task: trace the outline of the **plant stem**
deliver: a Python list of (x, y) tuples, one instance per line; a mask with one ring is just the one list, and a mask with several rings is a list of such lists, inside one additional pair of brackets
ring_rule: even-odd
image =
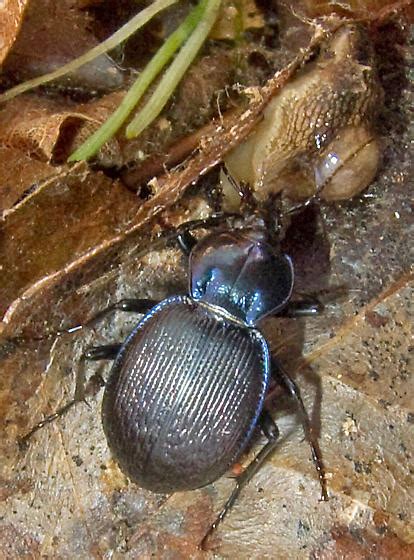
[(143, 108), (136, 116), (126, 129), (126, 134), (127, 138), (133, 138), (140, 134), (160, 113), (171, 96), (177, 85), (194, 59), (207, 37), (217, 17), (221, 2), (221, 0), (206, 0), (206, 2), (200, 2), (199, 6), (203, 8), (199, 24), (186, 43), (181, 49), (171, 65), (165, 73), (162, 79), (156, 89), (147, 103)]
[[(68, 159), (69, 162), (82, 160), (86, 160), (94, 156), (105, 143), (115, 134), (125, 121), (145, 92), (162, 69), (172, 57), (177, 50), (187, 39), (191, 34), (197, 25), (204, 12), (205, 7), (209, 0), (201, 0), (197, 6), (191, 11), (179, 27), (172, 33), (150, 61), (129, 90), (120, 104), (114, 112), (95, 133), (90, 136)], [(172, 92), (170, 91), (168, 97)]]

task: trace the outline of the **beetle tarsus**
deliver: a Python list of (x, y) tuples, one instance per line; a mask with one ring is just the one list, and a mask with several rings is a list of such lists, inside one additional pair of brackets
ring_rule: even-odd
[(316, 316), (320, 315), (323, 311), (324, 307), (323, 303), (316, 299), (311, 297), (305, 299), (296, 301), (290, 301), (286, 307), (279, 315), (285, 317), (289, 318), (310, 317)]

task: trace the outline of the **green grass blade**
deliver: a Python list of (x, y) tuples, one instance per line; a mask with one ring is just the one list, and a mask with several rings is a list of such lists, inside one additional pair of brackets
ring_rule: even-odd
[(69, 162), (82, 160), (86, 160), (94, 156), (99, 150), (117, 131), (125, 121), (143, 95), (155, 78), (172, 57), (177, 50), (187, 39), (192, 33), (204, 12), (205, 6), (208, 0), (201, 0), (199, 4), (191, 11), (181, 25), (172, 33), (150, 61), (131, 87), (118, 107), (114, 112), (97, 131), (88, 138), (68, 159)]
[(200, 22), (188, 40), (182, 48), (165, 74), (148, 102), (128, 126), (126, 130), (127, 139), (135, 137), (143, 131), (160, 113), (171, 96), (177, 85), (194, 59), (207, 37), (217, 17), (221, 2), (221, 0), (207, 0), (207, 3), (202, 3), (204, 8)]
[(103, 42), (98, 45), (76, 59), (66, 64), (52, 72), (25, 82), (12, 88), (0, 95), (0, 103), (4, 102), (22, 93), (61, 77), (76, 70), (100, 55), (116, 47), (160, 12), (179, 0), (157, 0), (141, 11), (111, 36)]

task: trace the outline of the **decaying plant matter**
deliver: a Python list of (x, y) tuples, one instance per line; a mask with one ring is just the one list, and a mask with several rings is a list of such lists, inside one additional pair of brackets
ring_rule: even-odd
[[(106, 366), (86, 368), (88, 406), (76, 406), (63, 418), (40, 431), (24, 454), (16, 442), (36, 422), (72, 398), (83, 352), (89, 345), (121, 342), (138, 319), (119, 313), (100, 322), (97, 330), (87, 328), (62, 337), (53, 336), (57, 329), (85, 322), (103, 308), (125, 297), (160, 298), (185, 291), (185, 263), (164, 237), (183, 222), (211, 214), (214, 205), (205, 198), (216, 178), (208, 172), (260, 122), (268, 102), (283, 92), (329, 48), (334, 19), (303, 21), (282, 10), (280, 3), (256, 2), (281, 8), (275, 22), (269, 18), (260, 33), (267, 36), (277, 24), (280, 46), (242, 45), (255, 64), (247, 68), (249, 75), (262, 66), (250, 81), (234, 69), (230, 46), (211, 45), (194, 74), (155, 124), (134, 141), (125, 142), (122, 134), (115, 137), (92, 166), (85, 163), (66, 165), (66, 157), (114, 110), (127, 89), (125, 82), (120, 91), (100, 90), (100, 96), (61, 94), (53, 89), (29, 93), (3, 104), (0, 115), (0, 168), (4, 208), (0, 248), (1, 273), (0, 298), (2, 314), (0, 412), (1, 437), (0, 542), (6, 558), (173, 558), (177, 559), (252, 558), (334, 560), (338, 558), (413, 558), (414, 390), (410, 359), (413, 289), (411, 250), (412, 209), (408, 194), (412, 186), (408, 123), (413, 94), (406, 73), (409, 53), (405, 20), (373, 22), (384, 0), (365, 1), (373, 9), (344, 13), (343, 6), (362, 6), (363, 1), (318, 2), (324, 15), (333, 4), (341, 14), (365, 20), (373, 44), (384, 107), (374, 129), (383, 146), (383, 165), (370, 187), (360, 196), (294, 216), (283, 243), (295, 265), (297, 295), (311, 293), (329, 294), (326, 314), (312, 321), (270, 320), (262, 326), (273, 350), (300, 385), (308, 410), (312, 410), (329, 477), (330, 502), (319, 503), (317, 481), (296, 418), (275, 387), (272, 395), (282, 415), (280, 448), (248, 487), (229, 518), (209, 544), (213, 551), (201, 552), (196, 547), (234, 484), (225, 477), (202, 490), (169, 496), (150, 493), (127, 481), (111, 459), (100, 424), (101, 378), (107, 378)], [(204, 97), (208, 88), (199, 87), (205, 74), (221, 94), (204, 105), (184, 108), (179, 99)], [(319, 16), (314, 2), (293, 2), (296, 14)], [(239, 80), (244, 96), (222, 88)], [(330, 289), (340, 286), (340, 300), (329, 299)], [(76, 4), (98, 6), (96, 0), (79, 0)], [(112, 62), (113, 77), (117, 83), (121, 73)], [(351, 29), (348, 21), (341, 24), (338, 33)], [(212, 72), (218, 59), (221, 73)], [(253, 447), (246, 464), (258, 450)], [(63, 0), (58, 6), (76, 3)]]

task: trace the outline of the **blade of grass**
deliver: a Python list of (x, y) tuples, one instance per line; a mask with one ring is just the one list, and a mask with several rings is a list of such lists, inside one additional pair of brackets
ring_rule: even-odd
[(114, 112), (95, 133), (90, 136), (76, 151), (72, 153), (68, 159), (69, 162), (86, 160), (94, 156), (99, 150), (117, 131), (125, 121), (143, 95), (155, 78), (172, 57), (177, 50), (187, 39), (191, 34), (197, 25), (204, 12), (205, 6), (209, 0), (201, 0), (197, 6), (191, 11), (179, 27), (172, 33), (150, 61), (129, 90), (118, 107)]
[(188, 40), (182, 48), (168, 69), (148, 102), (128, 126), (126, 130), (126, 134), (127, 138), (134, 138), (144, 130), (160, 113), (171, 96), (177, 85), (194, 59), (207, 37), (217, 17), (220, 8), (221, 0), (208, 0), (205, 6), (200, 22)]
[(157, 0), (141, 11), (111, 36), (107, 39), (81, 56), (73, 60), (52, 72), (27, 81), (12, 88), (0, 95), (0, 103), (4, 102), (22, 93), (61, 77), (76, 70), (100, 55), (114, 48), (143, 26), (158, 13), (179, 0)]

